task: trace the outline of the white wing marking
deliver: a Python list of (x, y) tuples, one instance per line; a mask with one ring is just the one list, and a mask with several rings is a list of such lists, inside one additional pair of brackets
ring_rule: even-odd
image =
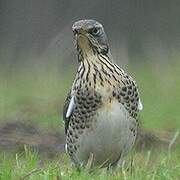
[(67, 144), (65, 144), (65, 149), (66, 153), (68, 153), (67, 148)]
[(69, 118), (73, 111), (75, 106), (74, 100), (74, 96), (73, 95), (70, 101), (66, 115), (66, 118)]
[(143, 110), (143, 106), (140, 99), (139, 98), (138, 104), (138, 108), (139, 110)]

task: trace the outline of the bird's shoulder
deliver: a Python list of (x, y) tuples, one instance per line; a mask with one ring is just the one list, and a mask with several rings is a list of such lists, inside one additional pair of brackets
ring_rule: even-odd
[(119, 81), (118, 85), (114, 87), (113, 92), (113, 97), (117, 99), (119, 102), (120, 103), (124, 105), (124, 106), (132, 117), (136, 118), (137, 116), (137, 112), (140, 110), (142, 110), (142, 104), (141, 102), (139, 93), (137, 84), (135, 80), (127, 73), (121, 68), (119, 66), (115, 65), (115, 67), (118, 73), (119, 73), (116, 78), (120, 80)]

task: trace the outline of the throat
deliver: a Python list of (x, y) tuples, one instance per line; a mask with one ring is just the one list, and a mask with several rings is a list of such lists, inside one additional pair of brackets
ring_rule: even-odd
[[(98, 54), (94, 54), (90, 53), (92, 54), (86, 54), (86, 56), (83, 56), (83, 58), (80, 64), (74, 83), (74, 90), (76, 90), (81, 89), (86, 91), (91, 90), (93, 90), (101, 93), (102, 91), (104, 92), (103, 94), (109, 91), (109, 87), (112, 86), (110, 79), (112, 75), (111, 74), (107, 68), (110, 65), (107, 65), (104, 61), (108, 60), (109, 62), (109, 57), (107, 57), (103, 55)], [(101, 57), (102, 55), (103, 57), (103, 58)]]
[(82, 49), (83, 48), (79, 48), (78, 51), (78, 60), (79, 62), (83, 62), (87, 60), (87, 61), (91, 61), (89, 60), (96, 58), (97, 55), (99, 54), (96, 48), (94, 47), (90, 47), (90, 45), (88, 46), (87, 47)]

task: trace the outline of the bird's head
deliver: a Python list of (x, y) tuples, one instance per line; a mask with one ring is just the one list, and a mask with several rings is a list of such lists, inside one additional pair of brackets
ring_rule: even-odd
[(72, 29), (74, 36), (75, 40), (75, 44), (78, 51), (80, 48), (80, 50), (86, 53), (91, 52), (96, 53), (100, 53), (107, 54), (109, 49), (108, 43), (107, 41), (107, 37), (104, 30), (103, 26), (98, 22), (94, 20), (79, 20), (73, 24)]

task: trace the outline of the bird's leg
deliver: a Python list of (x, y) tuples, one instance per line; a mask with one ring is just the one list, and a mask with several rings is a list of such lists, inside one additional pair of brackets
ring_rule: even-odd
[(111, 163), (111, 167), (115, 168), (116, 169), (121, 168), (123, 163), (122, 153), (120, 153), (119, 157), (112, 165)]
[(94, 157), (93, 153), (90, 153), (86, 166), (87, 171), (88, 170), (91, 169), (93, 163)]

